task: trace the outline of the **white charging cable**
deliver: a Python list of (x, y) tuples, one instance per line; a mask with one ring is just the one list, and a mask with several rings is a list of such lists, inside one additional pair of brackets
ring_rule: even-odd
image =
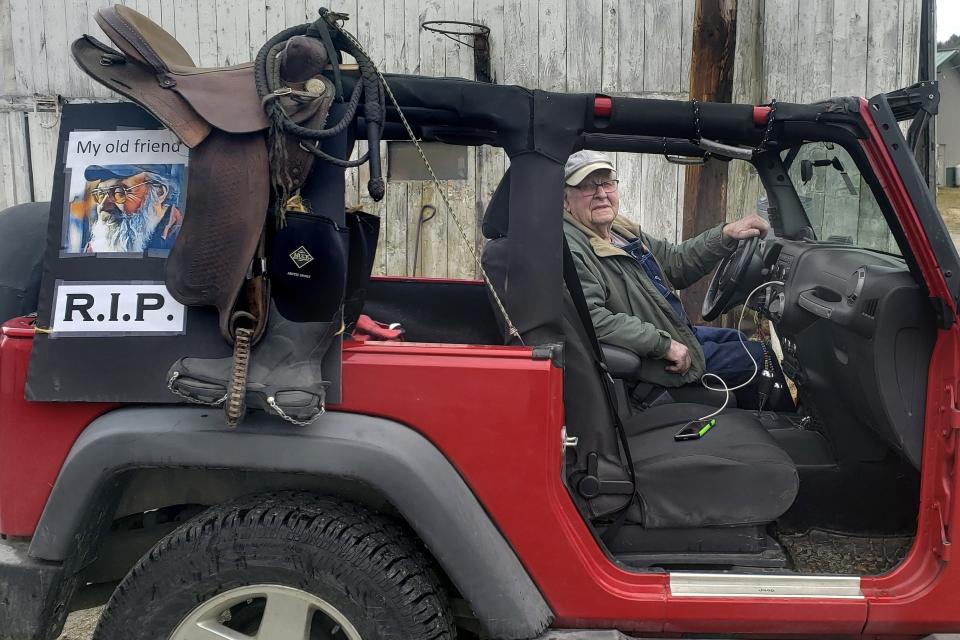
[[(748, 304), (757, 291), (772, 285), (784, 285), (783, 281), (775, 280), (763, 283), (750, 292), (744, 302), (740, 317), (737, 324), (738, 339), (754, 365), (754, 371), (748, 380), (734, 387), (729, 387), (719, 375), (712, 373), (704, 373), (700, 379), (701, 384), (708, 390), (719, 392), (725, 392), (725, 399), (722, 406), (715, 411), (696, 420), (697, 421), (705, 421), (718, 415), (725, 410), (729, 402), (730, 393), (750, 385), (759, 372), (759, 365), (747, 347), (743, 334), (740, 330)], [(723, 387), (720, 388), (711, 386), (705, 381), (708, 377), (717, 379)]]

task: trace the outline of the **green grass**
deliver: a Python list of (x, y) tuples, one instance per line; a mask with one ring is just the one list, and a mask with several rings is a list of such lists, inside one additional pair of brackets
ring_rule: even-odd
[(952, 234), (960, 234), (960, 188), (939, 188), (937, 194), (937, 204), (942, 214), (947, 227)]

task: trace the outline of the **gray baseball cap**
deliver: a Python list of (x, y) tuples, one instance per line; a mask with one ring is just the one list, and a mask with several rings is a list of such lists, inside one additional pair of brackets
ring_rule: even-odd
[(610, 159), (607, 155), (597, 151), (589, 150), (583, 150), (570, 155), (565, 165), (564, 175), (566, 184), (570, 186), (574, 186), (578, 185), (591, 173), (597, 170), (606, 169), (615, 172), (615, 168)]

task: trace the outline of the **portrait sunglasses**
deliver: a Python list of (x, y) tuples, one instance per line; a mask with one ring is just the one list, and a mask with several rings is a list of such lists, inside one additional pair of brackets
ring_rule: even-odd
[(127, 197), (133, 193), (136, 189), (145, 185), (152, 185), (157, 183), (148, 180), (134, 185), (127, 186), (117, 185), (104, 188), (98, 188), (94, 189), (90, 192), (93, 198), (99, 203), (103, 202), (108, 197), (112, 197), (115, 201), (117, 197)]

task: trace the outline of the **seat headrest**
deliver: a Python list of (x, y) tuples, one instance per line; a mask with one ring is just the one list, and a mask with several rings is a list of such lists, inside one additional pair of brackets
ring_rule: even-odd
[(481, 230), (484, 237), (491, 240), (508, 236), (509, 222), (510, 178), (510, 168), (508, 168), (493, 195), (484, 213), (481, 223)]

